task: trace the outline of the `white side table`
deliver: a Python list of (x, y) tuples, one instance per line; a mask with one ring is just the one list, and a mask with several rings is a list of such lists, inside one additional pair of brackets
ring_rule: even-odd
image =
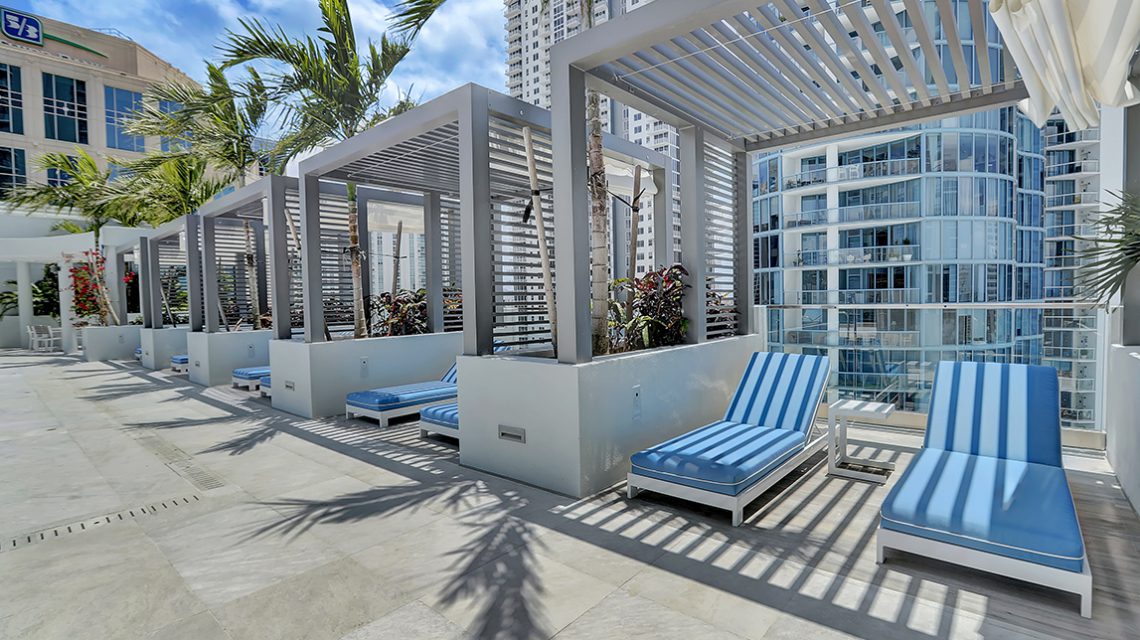
[(879, 469), (894, 470), (894, 463), (877, 461), (861, 458), (856, 458), (848, 455), (847, 434), (849, 420), (854, 419), (882, 420), (890, 416), (895, 408), (893, 404), (853, 400), (840, 400), (830, 405), (828, 415), (828, 474), (859, 480), (880, 483), (885, 483), (885, 476), (848, 468), (844, 466), (850, 464)]

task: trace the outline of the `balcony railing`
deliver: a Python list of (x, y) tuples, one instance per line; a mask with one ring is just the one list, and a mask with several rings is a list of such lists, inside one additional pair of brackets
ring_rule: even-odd
[(905, 304), (918, 304), (931, 301), (926, 299), (919, 288), (901, 288), (897, 289), (839, 289), (817, 290), (784, 290), (784, 304), (793, 305), (829, 305), (833, 304), (850, 305)]
[(918, 245), (895, 245), (897, 246), (877, 247), (843, 248), (839, 249), (802, 251), (798, 252), (793, 260), (793, 266), (857, 266), (869, 263), (896, 262), (909, 262), (920, 259), (920, 249)]
[(1099, 235), (1100, 231), (1096, 225), (1086, 223), (1084, 224), (1069, 224), (1057, 225), (1046, 227), (1046, 237), (1052, 238), (1073, 237), (1091, 238)]
[(851, 223), (906, 219), (921, 217), (921, 204), (917, 202), (891, 203), (855, 205), (831, 209), (784, 213), (784, 225), (788, 229), (837, 223)]
[(1074, 131), (1066, 132), (1045, 136), (1044, 142), (1046, 147), (1055, 145), (1070, 144), (1078, 142), (1096, 142), (1100, 140), (1100, 133), (1099, 129), (1087, 129), (1080, 131)]
[(917, 158), (900, 159), (866, 162), (826, 168), (813, 169), (786, 177), (785, 184), (785, 189), (793, 189), (817, 184), (841, 182), (868, 178), (915, 175), (921, 171), (921, 161)]
[(1050, 165), (1046, 167), (1046, 177), (1054, 177), (1080, 173), (1099, 173), (1100, 169), (1100, 164), (1098, 160), (1082, 160), (1061, 163)]
[(1094, 205), (1099, 204), (1100, 192), (1083, 192), (1078, 193), (1055, 195), (1046, 197), (1046, 208), (1069, 206)]

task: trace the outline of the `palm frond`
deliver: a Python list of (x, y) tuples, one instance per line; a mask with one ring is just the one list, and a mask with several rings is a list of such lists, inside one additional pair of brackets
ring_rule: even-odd
[(413, 36), (417, 35), (440, 7), (444, 4), (446, 0), (401, 0), (393, 5), (396, 12), (392, 19), (392, 25), (398, 33)]
[(1112, 192), (1119, 202), (1111, 209), (1102, 213), (1095, 225), (1099, 230), (1097, 237), (1077, 239), (1091, 243), (1091, 247), (1077, 252), (1080, 263), (1076, 276), (1076, 282), (1084, 291), (1083, 297), (1091, 301), (1107, 304), (1122, 290), (1129, 274), (1140, 261), (1140, 195), (1125, 192), (1119, 193)]

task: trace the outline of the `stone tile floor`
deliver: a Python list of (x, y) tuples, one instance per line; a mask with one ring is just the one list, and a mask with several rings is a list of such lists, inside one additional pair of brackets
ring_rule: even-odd
[[(1093, 621), (1081, 619), (1072, 596), (896, 553), (882, 567), (874, 563), (874, 534), (884, 487), (826, 477), (817, 460), (753, 504), (744, 527), (732, 528), (727, 514), (648, 494), (628, 502), (620, 486), (586, 500), (573, 500), (461, 467), (454, 442), (420, 438), (414, 421), (384, 431), (366, 422), (294, 419), (244, 391), (193, 386), (183, 377), (143, 370), (133, 363), (97, 363), (0, 351), (0, 638), (322, 639), (435, 638), (813, 638), (1140, 638), (1140, 524), (1102, 458), (1074, 453), (1066, 457), (1096, 579)], [(852, 432), (860, 453), (906, 464), (921, 439), (914, 433), (865, 428)]]

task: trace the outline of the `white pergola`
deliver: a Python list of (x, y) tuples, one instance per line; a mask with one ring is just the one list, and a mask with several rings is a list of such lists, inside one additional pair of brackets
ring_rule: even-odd
[[(181, 244), (185, 239), (189, 227), (196, 225), (197, 219), (192, 215), (186, 215), (139, 234), (138, 242), (139, 256), (139, 287), (144, 329), (164, 329), (165, 322), (162, 310), (163, 300), (161, 290), (161, 248), (163, 244), (177, 243)], [(192, 262), (195, 252), (186, 250), (188, 303), (191, 310), (201, 306), (200, 298), (202, 289), (201, 285), (200, 272)]]
[[(736, 330), (747, 332), (751, 292), (750, 180), (747, 153), (889, 129), (930, 119), (1011, 104), (1027, 96), (1010, 57), (984, 46), (977, 48), (978, 68), (968, 65), (964, 47), (977, 32), (997, 37), (982, 0), (969, 0), (965, 11), (955, 12), (952, 0), (821, 0), (760, 2), (743, 0), (660, 0), (556, 44), (551, 50), (556, 219), (559, 225), (557, 252), (577, 258), (558, 281), (560, 359), (565, 362), (590, 361), (588, 241), (585, 231), (589, 214), (585, 166), (586, 140), (580, 133), (585, 117), (585, 91), (589, 87), (679, 128), (682, 205), (682, 263), (691, 271), (694, 290), (689, 296), (690, 341), (706, 341), (703, 287), (721, 275), (708, 257), (718, 241), (706, 236), (720, 222), (709, 218), (714, 200), (733, 210), (736, 226), (734, 288), (741, 315)], [(719, 149), (731, 155), (736, 166), (734, 203), (725, 202), (726, 161), (714, 157)]]
[[(304, 241), (306, 220), (299, 204), (300, 188), (298, 179), (286, 176), (268, 175), (251, 184), (241, 187), (202, 206), (196, 213), (197, 220), (188, 226), (188, 246), (199, 246), (198, 238), (201, 234), (201, 266), (205, 288), (203, 302), (205, 310), (217, 307), (219, 298), (215, 234), (218, 220), (248, 220), (257, 226), (256, 239), (259, 269), (263, 272), (268, 261), (268, 278), (263, 274), (259, 278), (268, 282), (259, 292), (264, 301), (263, 307), (272, 310), (274, 339), (292, 339), (290, 303), (298, 297), (290, 266), (290, 242), (292, 233), (299, 233), (302, 247), (306, 246)], [(366, 242), (369, 229), (369, 202), (376, 202), (406, 206), (421, 207), (424, 201), (417, 195), (397, 192), (364, 186), (357, 188), (358, 226), (362, 242)], [(320, 206), (315, 211), (317, 238), (321, 235), (321, 213), (327, 214), (330, 202), (343, 202), (348, 195), (344, 183), (319, 181)], [(192, 306), (191, 331), (217, 332), (220, 328), (215, 313), (206, 313)], [(320, 241), (310, 245), (315, 251), (314, 263), (320, 268), (322, 263)], [(370, 284), (367, 276), (363, 282), (364, 296), (369, 296)], [(324, 293), (317, 279), (316, 298), (319, 303)]]
[[(316, 185), (322, 180), (357, 183), (414, 195), (423, 201), (429, 307), (434, 331), (442, 331), (442, 214), (444, 207), (458, 208), (465, 355), (491, 355), (495, 339), (533, 346), (544, 339), (549, 344), (549, 327), (528, 329), (517, 326), (545, 324), (545, 309), (515, 313), (505, 310), (511, 297), (534, 299), (535, 291), (519, 293), (503, 272), (514, 267), (536, 269), (522, 235), (521, 211), (531, 192), (521, 130), (529, 126), (534, 132), (540, 188), (548, 199), (551, 186), (550, 111), (470, 83), (386, 121), (361, 134), (303, 161), (300, 165), (306, 342), (322, 340), (323, 317), (313, 311), (320, 308), (320, 273), (317, 248), (305, 238), (316, 237)], [(656, 185), (655, 210), (672, 211), (673, 172), (668, 157), (608, 134), (605, 138), (606, 156), (626, 164), (641, 163)], [(655, 228), (654, 246), (673, 247), (671, 215), (664, 215)], [(585, 221), (577, 231), (588, 233)], [(556, 259), (555, 274), (561, 272)]]

